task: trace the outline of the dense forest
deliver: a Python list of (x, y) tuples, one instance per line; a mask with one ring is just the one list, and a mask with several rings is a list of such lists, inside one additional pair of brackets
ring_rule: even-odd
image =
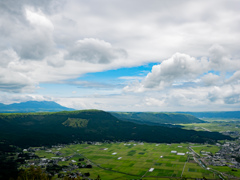
[(60, 143), (69, 143), (75, 141), (103, 141), (107, 140), (112, 141), (127, 141), (131, 140), (162, 143), (193, 142), (202, 143), (207, 141), (210, 142), (214, 142), (221, 139), (231, 139), (231, 137), (215, 132), (204, 132), (189, 130), (185, 130), (178, 128), (173, 128), (157, 126), (142, 125), (130, 122), (120, 120), (109, 113), (98, 110), (83, 110), (81, 111), (66, 111), (54, 113), (22, 113), (0, 114), (0, 140), (21, 147), (48, 145)]

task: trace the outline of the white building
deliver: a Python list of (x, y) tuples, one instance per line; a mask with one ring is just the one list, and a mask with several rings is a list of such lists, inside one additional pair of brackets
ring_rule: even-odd
[(155, 169), (153, 168), (151, 168), (150, 167), (149, 172), (151, 172)]

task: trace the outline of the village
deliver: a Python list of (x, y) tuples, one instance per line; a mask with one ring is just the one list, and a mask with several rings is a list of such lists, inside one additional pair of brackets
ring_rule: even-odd
[[(31, 148), (25, 149), (24, 148), (23, 153), (18, 154), (18, 161), (22, 163), (21, 169), (22, 168), (28, 168), (31, 166), (38, 166), (42, 168), (43, 169), (45, 169), (49, 176), (53, 176), (57, 175), (59, 179), (60, 178), (63, 178), (67, 172), (69, 178), (73, 178), (82, 177), (85, 179), (89, 179), (90, 173), (82, 173), (78, 171), (74, 171), (81, 168), (92, 168), (92, 166), (87, 160), (86, 162), (84, 158), (79, 158), (78, 161), (74, 160), (70, 160), (73, 156), (74, 155), (63, 157), (62, 156), (63, 154), (58, 151), (53, 152), (52, 152), (51, 148), (49, 148), (42, 146), (44, 147)], [(39, 150), (43, 150), (47, 153), (51, 153), (57, 157), (51, 157), (51, 159), (47, 158), (41, 158), (34, 153), (37, 151), (41, 151)], [(68, 145), (59, 145), (57, 146), (52, 146), (52, 148), (56, 148), (58, 150), (67, 146)], [(68, 165), (59, 166), (58, 163), (61, 162), (69, 162)]]
[(215, 144), (221, 148), (220, 151), (214, 154), (208, 153), (210, 152), (201, 151), (201, 155), (203, 155), (203, 157), (201, 157), (202, 161), (207, 165), (220, 166), (227, 166), (231, 168), (235, 168), (239, 169), (240, 167), (240, 146), (238, 143), (232, 142), (227, 142), (222, 145), (218, 144), (220, 143)]

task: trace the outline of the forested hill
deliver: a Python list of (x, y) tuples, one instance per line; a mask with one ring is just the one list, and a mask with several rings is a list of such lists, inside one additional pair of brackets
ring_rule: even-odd
[(222, 139), (232, 139), (229, 137), (216, 132), (205, 132), (201, 131), (185, 130), (178, 128), (170, 128), (158, 126), (152, 126), (136, 124), (131, 122), (122, 121), (113, 116), (109, 113), (97, 110), (83, 110), (81, 111), (66, 111), (54, 113), (18, 113), (0, 114), (0, 140), (22, 147), (33, 146), (50, 145), (60, 143), (69, 143), (75, 141), (102, 141), (106, 140), (115, 141), (127, 141), (131, 140), (163, 143), (178, 142), (196, 142), (201, 143), (206, 141), (211, 142)]
[(64, 107), (60, 105), (55, 102), (51, 101), (26, 101), (28, 102), (16, 103), (7, 105), (0, 103), (0, 113), (13, 113), (38, 112), (50, 112), (67, 111), (73, 111), (74, 109)]
[(126, 121), (134, 122), (138, 123), (151, 124), (160, 124), (158, 125), (165, 124), (179, 124), (198, 123), (204, 123), (205, 121), (199, 119), (192, 115), (187, 114), (173, 113), (152, 112), (151, 112), (111, 112), (111, 114), (119, 119)]

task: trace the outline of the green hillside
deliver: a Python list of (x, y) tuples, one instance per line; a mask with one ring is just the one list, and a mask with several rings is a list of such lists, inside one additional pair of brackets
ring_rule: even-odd
[(199, 118), (214, 118), (229, 119), (240, 119), (240, 111), (220, 111), (216, 112), (179, 112), (177, 113), (190, 114)]
[(162, 143), (164, 142), (168, 143), (173, 142), (197, 142), (201, 143), (207, 141), (212, 142), (221, 139), (232, 139), (228, 136), (225, 136), (219, 133), (205, 132), (199, 132), (191, 130), (185, 130), (178, 128), (172, 128), (157, 126), (142, 125), (130, 122), (120, 120), (106, 112), (97, 110), (84, 110), (80, 111), (66, 111), (54, 113), (18, 113), (0, 114), (0, 140), (8, 142), (21, 147), (49, 145), (60, 143), (69, 143), (75, 141), (102, 141), (106, 140), (115, 141), (127, 141), (131, 140)]
[(119, 119), (123, 120), (128, 121), (139, 123), (150, 124), (180, 124), (199, 123), (203, 123), (206, 122), (199, 119), (192, 115), (186, 114), (174, 113), (170, 113), (152, 112), (111, 112), (111, 114)]

